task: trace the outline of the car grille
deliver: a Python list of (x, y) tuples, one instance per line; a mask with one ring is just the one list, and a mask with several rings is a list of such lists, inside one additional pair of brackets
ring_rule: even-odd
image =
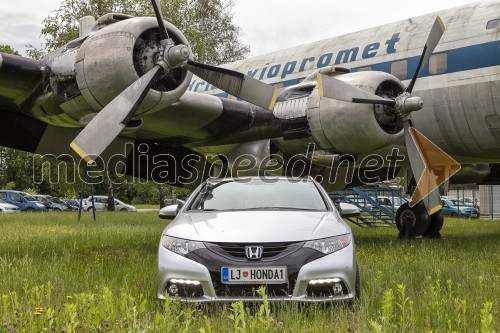
[(223, 256), (238, 260), (247, 260), (245, 251), (245, 247), (255, 245), (263, 246), (263, 251), (261, 260), (270, 259), (275, 259), (280, 257), (291, 253), (301, 248), (304, 242), (281, 242), (279, 243), (263, 243), (259, 244), (239, 243), (214, 243), (206, 244), (209, 249)]

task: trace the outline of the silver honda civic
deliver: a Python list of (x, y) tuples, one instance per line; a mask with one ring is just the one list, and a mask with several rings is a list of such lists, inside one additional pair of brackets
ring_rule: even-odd
[(335, 301), (350, 301), (360, 298), (360, 279), (356, 259), (354, 242), (351, 231), (322, 187), (311, 178), (304, 179), (282, 178), (250, 178), (209, 179), (196, 189), (182, 208), (171, 210), (176, 217), (163, 231), (159, 247), (158, 260), (158, 299), (165, 299), (167, 294), (174, 299), (191, 302), (259, 301), (260, 297), (256, 291), (260, 286), (265, 286), (269, 300), (314, 302)]

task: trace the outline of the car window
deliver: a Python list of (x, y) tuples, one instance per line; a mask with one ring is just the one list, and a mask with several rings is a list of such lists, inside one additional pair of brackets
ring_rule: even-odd
[(6, 193), (5, 192), (1, 192), (3, 193), (0, 193), (0, 199), (6, 199), (7, 197)]
[(327, 210), (328, 208), (323, 198), (315, 184), (309, 181), (292, 181), (284, 179), (269, 181), (258, 179), (247, 180), (229, 180), (212, 183), (207, 182), (196, 195), (195, 199), (189, 209), (192, 210), (238, 210), (261, 209), (283, 209), (312, 210)]
[(12, 201), (21, 202), (21, 196), (17, 193), (10, 193), (10, 198)]

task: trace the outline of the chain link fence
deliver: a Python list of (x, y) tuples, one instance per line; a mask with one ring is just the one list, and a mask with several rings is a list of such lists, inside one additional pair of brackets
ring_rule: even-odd
[(480, 185), (479, 188), (480, 210), (481, 218), (500, 219), (500, 185)]

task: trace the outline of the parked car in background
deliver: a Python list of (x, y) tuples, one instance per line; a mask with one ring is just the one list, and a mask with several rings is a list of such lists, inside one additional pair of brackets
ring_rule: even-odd
[(10, 204), (0, 199), (0, 213), (17, 213), (20, 211), (18, 206)]
[[(107, 209), (108, 196), (96, 195), (94, 198), (94, 206), (97, 211), (101, 211)], [(137, 212), (137, 209), (133, 206), (125, 203), (115, 198), (114, 204), (115, 204), (114, 211), (120, 211)], [(83, 208), (86, 210), (92, 210), (92, 199), (90, 196), (86, 199), (84, 199), (84, 203)]]
[(79, 200), (77, 199), (63, 199), (64, 202), (72, 207), (72, 210), (78, 210), (80, 205)]
[(55, 211), (60, 211), (58, 212), (67, 211), (71, 211), (73, 210), (71, 206), (66, 203), (58, 198), (53, 197), (49, 195), (34, 195), (32, 196), (41, 202), (45, 205), (47, 205), (46, 208)]
[(164, 205), (167, 206), (175, 204), (184, 204), (185, 202), (186, 201), (178, 198), (176, 199), (165, 199), (164, 201)]
[(441, 200), (442, 207), (442, 211), (445, 216), (459, 217), (474, 218), (479, 218), (479, 213), (476, 208), (467, 206), (464, 202), (458, 199), (450, 199), (442, 197)]
[(373, 200), (377, 201), (379, 204), (392, 211), (393, 211), (395, 214), (400, 207), (400, 206), (407, 202), (409, 202), (405, 199), (400, 197), (393, 196), (395, 197), (389, 196), (376, 196), (378, 197), (373, 197)]
[(463, 197), (463, 202), (468, 206), (478, 208), (480, 207), (479, 200), (478, 198), (466, 197), (464, 199)]
[(33, 212), (42, 212), (46, 210), (44, 205), (29, 194), (24, 192), (17, 191), (11, 190), (0, 190), (0, 199), (10, 204), (14, 205), (18, 207), (20, 211)]

